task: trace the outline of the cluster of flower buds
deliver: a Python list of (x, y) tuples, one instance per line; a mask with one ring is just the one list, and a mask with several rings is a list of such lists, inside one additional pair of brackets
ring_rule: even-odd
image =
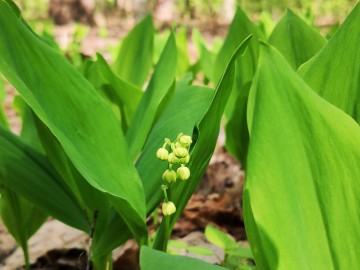
[[(173, 214), (176, 210), (175, 205), (170, 201), (168, 201), (167, 196), (166, 189), (170, 187), (171, 184), (175, 183), (177, 179), (184, 180), (188, 180), (190, 177), (190, 171), (186, 164), (188, 164), (190, 159), (189, 150), (192, 140), (190, 136), (180, 133), (175, 141), (171, 142), (167, 137), (162, 147), (157, 150), (156, 156), (161, 160), (168, 162), (168, 169), (162, 174), (162, 180), (167, 184), (162, 186), (164, 193), (166, 201), (162, 206), (164, 215), (169, 215)], [(171, 151), (169, 154), (168, 147), (169, 147)]]

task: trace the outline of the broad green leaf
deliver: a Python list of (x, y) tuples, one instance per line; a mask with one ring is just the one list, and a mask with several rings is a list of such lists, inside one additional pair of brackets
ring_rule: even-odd
[(29, 145), (35, 150), (42, 154), (46, 154), (41, 144), (38, 133), (36, 128), (33, 111), (20, 95), (15, 95), (14, 97), (13, 106), (16, 112), (20, 117), (22, 122), (21, 127), (20, 139), (24, 142)]
[(243, 198), (245, 223), (247, 234), (257, 266), (261, 269), (355, 269), (360, 265), (358, 253), (360, 249), (360, 169), (358, 165), (360, 160), (360, 129), (358, 124), (350, 117), (317, 95), (296, 73), (279, 53), (267, 45), (262, 45), (261, 55), (258, 69), (250, 93), (248, 108), (248, 121), (250, 133), (250, 144), (248, 160), (247, 176)]
[(271, 14), (268, 11), (264, 10), (261, 13), (257, 24), (259, 29), (260, 29), (263, 34), (263, 35), (265, 38), (269, 37), (273, 30), (275, 26), (274, 21)]
[(249, 137), (247, 126), (244, 120), (246, 117), (246, 108), (249, 90), (257, 67), (258, 56), (259, 52), (259, 42), (258, 40), (261, 36), (260, 30), (248, 19), (243, 11), (239, 8), (238, 8), (234, 19), (231, 25), (226, 39), (222, 49), (219, 53), (216, 64), (224, 57), (229, 53), (229, 49), (236, 47), (236, 45), (248, 35), (252, 33), (255, 35), (250, 42), (246, 53), (236, 61), (236, 74), (234, 86), (225, 111), (225, 115), (229, 121), (227, 122), (226, 129), (226, 149), (244, 166), (246, 166), (246, 160)]
[(62, 181), (46, 158), (23, 143), (20, 139), (0, 126), (0, 182), (6, 187), (20, 195), (46, 213), (75, 228), (88, 232), (89, 230), (89, 225), (83, 212), (72, 193), (62, 182)]
[(85, 78), (80, 75), (63, 57), (43, 42), (23, 25), (4, 1), (0, 1), (0, 28), (0, 69), (7, 78), (15, 87), (41, 120), (51, 131), (59, 141), (72, 162), (79, 171), (92, 186), (106, 194), (122, 217), (133, 234), (140, 243), (146, 241), (147, 235), (147, 230), (145, 222), (145, 203), (143, 189), (138, 175), (129, 154), (125, 139), (114, 115), (101, 97)]
[[(169, 217), (170, 219), (170, 227), (172, 227), (180, 216), (188, 201), (196, 189), (215, 149), (217, 139), (219, 132), (221, 119), (232, 90), (235, 76), (235, 62), (238, 57), (244, 53), (251, 39), (251, 35), (244, 40), (234, 52), (215, 91), (213, 98), (206, 111), (200, 121), (195, 125), (193, 135), (193, 147), (190, 154), (190, 161), (187, 167), (189, 167), (191, 174), (190, 178), (186, 181), (178, 181), (172, 188), (170, 201), (173, 201), (177, 209), (175, 213)], [(160, 237), (155, 246), (164, 250), (166, 250), (166, 246), (159, 246), (162, 245), (166, 245), (171, 230), (167, 230), (164, 222), (162, 222), (159, 233)]]
[[(247, 86), (251, 82), (256, 70), (259, 51), (259, 38), (261, 38), (261, 32), (248, 18), (244, 12), (238, 7), (234, 18), (231, 24), (227, 35), (223, 45), (215, 61), (214, 76), (215, 82), (217, 83), (227, 64), (233, 52), (238, 46), (248, 35), (252, 34), (254, 37), (249, 44), (246, 53), (236, 61), (236, 70), (235, 81), (225, 112), (226, 119), (231, 119), (234, 109), (239, 105), (235, 103), (239, 95), (246, 96)], [(242, 114), (246, 113), (244, 108)]]
[(200, 59), (201, 70), (202, 70), (206, 78), (213, 80), (213, 76), (215, 65), (215, 61), (216, 55), (209, 51), (205, 45), (201, 44)]
[[(4, 223), (8, 230), (23, 250), (25, 259), (25, 264), (29, 265), (29, 258), (27, 241), (41, 226), (45, 221), (48, 215), (38, 208), (32, 202), (25, 199), (18, 193), (14, 192), (5, 186), (0, 191), (3, 201), (1, 214)], [(22, 119), (22, 125), (20, 139), (27, 144), (32, 146), (32, 148), (42, 154), (42, 150), (34, 124), (32, 117), (31, 110), (21, 98), (20, 96), (15, 96), (15, 100), (14, 105), (16, 105), (16, 109)]]
[(97, 227), (102, 227), (102, 223), (104, 223), (107, 218), (110, 206), (105, 194), (100, 191), (89, 184), (79, 172), (72, 163), (59, 142), (43, 122), (34, 114), (33, 116), (34, 120), (33, 123), (38, 132), (42, 144), (50, 161), (68, 187), (69, 187), (88, 216), (91, 221), (96, 210), (99, 217), (96, 223)]
[[(0, 191), (3, 201), (1, 214), (4, 223), (8, 230), (22, 249), (24, 253), (25, 263), (27, 266), (29, 263), (29, 257), (27, 241), (41, 226), (45, 221), (48, 215), (17, 193), (4, 186)], [(22, 117), (22, 126), (20, 138), (21, 140), (29, 145), (32, 145), (32, 148), (42, 153), (42, 150), (37, 133), (35, 128), (31, 110), (23, 100), (17, 95), (17, 105), (21, 104), (20, 108), (16, 108), (19, 110)]]
[(157, 119), (161, 115), (171, 99), (174, 91), (174, 80), (176, 75), (177, 59), (177, 52), (175, 40), (173, 33), (171, 32), (165, 47), (157, 64), (148, 86), (135, 113), (134, 118), (126, 135), (126, 138), (130, 148), (130, 156), (135, 159), (143, 147), (150, 131)]
[(359, 33), (360, 25), (360, 3), (358, 3), (335, 34), (329, 41), (327, 45), (313, 58), (299, 68), (299, 73), (311, 88), (328, 101), (336, 106), (354, 118), (360, 124), (360, 49), (359, 51), (360, 37)]
[[(163, 197), (163, 193), (161, 189), (162, 179), (162, 175), (166, 168), (166, 163), (162, 162), (156, 158), (156, 151), (163, 145), (165, 137), (175, 139), (180, 132), (191, 135), (194, 126), (201, 118), (204, 114), (210, 103), (213, 95), (213, 90), (208, 88), (196, 86), (189, 86), (178, 90), (167, 109), (154, 126), (149, 136), (142, 152), (136, 164), (137, 169), (143, 182), (146, 199), (147, 213), (148, 215), (153, 212), (154, 208), (158, 206)], [(126, 229), (123, 222), (118, 216), (114, 216), (109, 223), (106, 229), (98, 240), (94, 238), (94, 241), (98, 241), (94, 247), (93, 256), (100, 256), (107, 253), (127, 240), (130, 236)], [(121, 230), (122, 234), (117, 233)]]
[(185, 74), (189, 68), (190, 66), (190, 62), (188, 49), (187, 45), (188, 41), (187, 36), (187, 31), (186, 27), (181, 27), (177, 30), (176, 35), (176, 42), (178, 58), (177, 69), (177, 76), (181, 76)]
[(295, 70), (302, 64), (307, 61), (312, 57), (326, 44), (326, 40), (318, 31), (311, 27), (304, 21), (290, 10), (288, 9), (283, 18), (279, 21), (268, 40), (269, 44), (275, 47), (278, 51), (282, 53), (285, 58)]
[(213, 244), (220, 247), (225, 250), (231, 249), (235, 247), (236, 246), (236, 242), (227, 234), (221, 231), (210, 225), (207, 225), (205, 229), (205, 236), (208, 241)]
[(243, 11), (238, 7), (237, 7), (235, 16), (230, 26), (226, 37), (224, 43), (217, 56), (215, 61), (214, 74), (214, 82), (216, 83), (220, 80), (223, 73), (234, 51), (246, 37), (251, 34), (255, 36), (250, 43), (248, 47), (248, 52), (242, 57), (242, 61), (237, 64), (237, 68), (239, 72), (237, 70), (237, 80), (241, 81), (236, 85), (240, 86), (251, 80), (256, 70), (256, 67), (258, 55), (258, 39), (262, 37), (260, 32), (256, 26), (251, 22)]
[(147, 15), (143, 20), (134, 27), (122, 41), (120, 50), (116, 60), (113, 65), (113, 69), (116, 75), (123, 79), (141, 87), (144, 83), (152, 66), (153, 43), (154, 29), (153, 23), (151, 15)]
[(92, 83), (94, 87), (101, 90), (113, 103), (117, 105), (121, 113), (122, 125), (127, 128), (122, 129), (126, 132), (131, 121), (142, 96), (142, 90), (138, 87), (116, 76), (112, 71), (101, 54), (97, 54), (97, 61), (90, 66), (86, 72), (86, 76), (88, 80)]
[(162, 270), (166, 270), (170, 269), (175, 270), (184, 270), (182, 269), (195, 270), (199, 269), (206, 270), (221, 270), (221, 269), (225, 270), (225, 268), (207, 263), (203, 261), (189, 257), (183, 256), (170, 255), (160, 251), (155, 250), (142, 245), (140, 253), (140, 266), (141, 270), (151, 270), (155, 269)]
[(251, 82), (244, 85), (242, 90), (238, 94), (236, 98), (234, 110), (231, 117), (226, 124), (225, 129), (226, 135), (226, 139), (225, 146), (228, 152), (239, 161), (244, 169), (246, 166), (246, 162), (248, 150), (249, 142), (249, 135), (246, 118), (247, 118), (247, 106), (249, 91), (251, 86)]
[(0, 75), (0, 125), (2, 125), (6, 127), (9, 127), (9, 125), (4, 109), (3, 104), (5, 100), (6, 96), (5, 87), (5, 85), (1, 77), (1, 73)]
[(166, 29), (165, 30), (160, 32), (156, 32), (154, 36), (154, 48), (153, 59), (153, 63), (157, 63), (158, 62), (163, 51), (167, 42), (169, 36), (172, 30)]
[(195, 46), (196, 46), (197, 52), (199, 56), (200, 69), (204, 74), (205, 76), (204, 81), (211, 80), (209, 81), (214, 81), (213, 75), (214, 77), (215, 60), (218, 53), (223, 44), (223, 40), (216, 37), (212, 43), (211, 49), (208, 49), (206, 40), (203, 38), (198, 28), (194, 28), (192, 31), (192, 40)]

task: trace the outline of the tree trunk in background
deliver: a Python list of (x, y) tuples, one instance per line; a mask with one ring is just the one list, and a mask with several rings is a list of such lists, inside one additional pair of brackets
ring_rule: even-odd
[(134, 17), (136, 21), (140, 21), (146, 14), (148, 10), (147, 11), (147, 7), (148, 1), (146, 0), (133, 0), (132, 3), (133, 3), (133, 7)]
[(223, 0), (222, 13), (222, 19), (223, 19), (228, 22), (231, 22), (235, 14), (236, 1), (234, 0)]
[(49, 0), (49, 6), (48, 13), (50, 17), (54, 19), (55, 23), (60, 25), (69, 23), (72, 21), (76, 21), (87, 24), (94, 24), (95, 0)]

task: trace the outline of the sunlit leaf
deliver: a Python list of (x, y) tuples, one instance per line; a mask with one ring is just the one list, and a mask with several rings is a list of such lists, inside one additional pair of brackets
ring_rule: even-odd
[(250, 143), (247, 173), (243, 200), (246, 231), (257, 266), (261, 269), (356, 269), (360, 264), (358, 253), (360, 246), (360, 181), (360, 129), (358, 124), (350, 117), (318, 96), (293, 70), (282, 56), (268, 45), (262, 45), (259, 67), (250, 92), (248, 111), (248, 119), (250, 134)]
[(360, 124), (360, 49), (359, 51), (360, 37), (359, 33), (360, 25), (360, 4), (358, 3), (332, 38), (324, 48), (313, 58), (299, 68), (299, 73), (311, 88), (328, 101), (344, 111), (355, 119)]

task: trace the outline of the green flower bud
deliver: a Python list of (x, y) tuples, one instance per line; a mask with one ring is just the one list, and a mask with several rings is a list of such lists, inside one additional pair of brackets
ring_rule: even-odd
[(188, 154), (186, 157), (182, 158), (180, 158), (180, 163), (185, 164), (187, 164), (189, 162), (190, 158), (190, 157)]
[(189, 179), (190, 175), (190, 171), (188, 167), (182, 166), (177, 169), (177, 177), (182, 180), (185, 180)]
[(168, 159), (168, 154), (169, 156), (168, 150), (164, 148), (159, 148), (157, 151), (156, 155), (158, 159), (159, 158), (160, 160), (164, 160), (163, 161)]
[(168, 156), (168, 162), (172, 164), (176, 164), (180, 162), (180, 159), (177, 157), (176, 157), (174, 153), (170, 153)]
[(170, 183), (174, 182), (175, 184), (177, 176), (176, 171), (172, 170), (167, 169), (163, 174), (162, 179), (167, 182)]
[(192, 142), (192, 138), (191, 137), (187, 135), (182, 135), (184, 136), (181, 136), (179, 140), (180, 144), (184, 147), (186, 147), (190, 146)]
[(164, 216), (168, 216), (171, 215), (176, 212), (176, 207), (173, 202), (169, 201), (170, 202), (164, 202), (162, 205), (162, 211)]
[(181, 158), (183, 158), (187, 156), (188, 154), (188, 150), (186, 148), (179, 146), (181, 147), (177, 147), (173, 149), (173, 153), (174, 153), (176, 157)]

